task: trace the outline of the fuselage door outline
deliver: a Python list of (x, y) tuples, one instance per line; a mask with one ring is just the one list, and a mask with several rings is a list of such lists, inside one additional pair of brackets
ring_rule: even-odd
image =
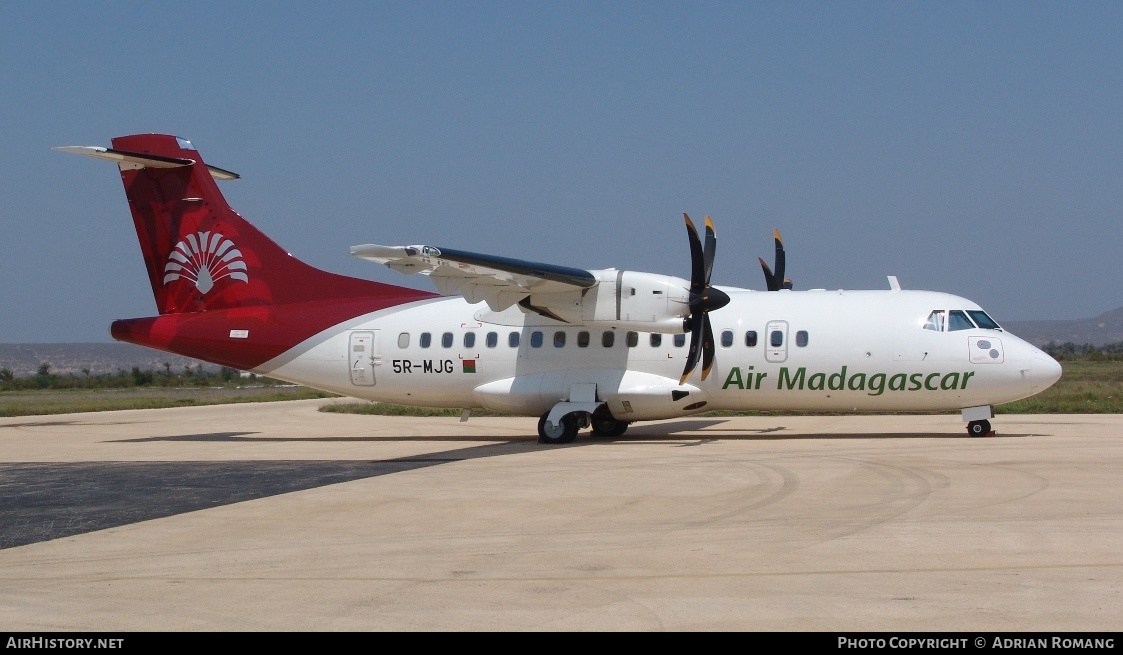
[(348, 353), (351, 384), (358, 386), (376, 386), (376, 369), (381, 363), (381, 359), (377, 351), (376, 335), (377, 331), (353, 331), (349, 334)]
[(788, 325), (787, 321), (769, 321), (766, 326), (765, 335), (765, 355), (766, 361), (774, 363), (781, 363), (787, 360), (787, 341)]

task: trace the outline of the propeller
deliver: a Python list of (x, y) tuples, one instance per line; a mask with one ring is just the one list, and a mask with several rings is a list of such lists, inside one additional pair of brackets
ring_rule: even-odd
[(785, 252), (780, 233), (775, 227), (773, 233), (775, 244), (775, 273), (762, 258), (758, 258), (763, 270), (766, 280), (767, 291), (777, 291), (781, 289), (792, 289), (792, 281), (785, 277), (785, 269), (786, 259)]
[(708, 315), (710, 311), (720, 309), (730, 302), (729, 296), (723, 292), (710, 286), (709, 282), (716, 249), (716, 237), (713, 225), (709, 217), (705, 217), (705, 244), (703, 245), (695, 227), (688, 215), (683, 213), (689, 237), (692, 264), (689, 303), (690, 314), (684, 321), (684, 329), (690, 332), (691, 336), (687, 360), (680, 382), (681, 385), (691, 376), (697, 365), (701, 350), (703, 367), (701, 379), (705, 380), (712, 368), (714, 355), (714, 341), (710, 321)]

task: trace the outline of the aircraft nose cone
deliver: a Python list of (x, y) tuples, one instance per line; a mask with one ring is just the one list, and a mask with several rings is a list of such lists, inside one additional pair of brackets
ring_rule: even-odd
[(1032, 385), (1035, 392), (1042, 391), (1051, 386), (1059, 380), (1062, 374), (1062, 369), (1061, 364), (1044, 352), (1037, 350), (1033, 356), (1031, 367), (1031, 371)]

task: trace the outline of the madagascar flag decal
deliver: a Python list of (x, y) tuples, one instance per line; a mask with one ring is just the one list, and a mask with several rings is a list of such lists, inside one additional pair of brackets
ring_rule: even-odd
[(476, 373), (476, 363), (474, 359), (466, 359), (462, 360), (463, 368), (463, 373)]

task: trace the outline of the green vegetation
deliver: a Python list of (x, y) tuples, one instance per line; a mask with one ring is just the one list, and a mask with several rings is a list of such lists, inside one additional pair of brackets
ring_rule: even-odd
[(1073, 359), (1061, 360), (1064, 374), (1057, 383), (1042, 393), (1026, 399), (995, 407), (996, 414), (1023, 413), (1027, 414), (1038, 413), (1060, 414), (1069, 413), (1123, 413), (1123, 359)]
[(239, 370), (223, 366), (216, 372), (207, 370), (201, 367), (193, 368), (186, 365), (182, 371), (173, 371), (170, 364), (166, 363), (163, 371), (142, 370), (135, 365), (129, 372), (119, 368), (116, 373), (92, 375), (88, 369), (83, 369), (82, 375), (52, 373), (48, 363), (42, 363), (36, 374), (22, 378), (16, 377), (8, 368), (0, 368), (0, 392), (51, 389), (56, 390), (69, 389), (124, 389), (136, 387), (182, 387), (217, 386), (250, 383), (268, 386), (284, 385), (285, 383), (252, 374), (243, 379)]
[(1042, 348), (1062, 364), (1063, 372), (1061, 379), (1053, 386), (1042, 393), (1023, 400), (995, 407), (996, 414), (1035, 413), (1063, 414), (1068, 413), (1123, 413), (1123, 341), (1098, 347), (1089, 344), (1077, 345), (1069, 342), (1061, 344), (1052, 343)]
[[(444, 417), (459, 417), (462, 412), (462, 408), (435, 408), (406, 406), (393, 404), (355, 401), (357, 402), (335, 403), (326, 404), (318, 408), (320, 412), (393, 416)], [(511, 415), (480, 408), (472, 408), (472, 417), (491, 416), (511, 416)]]
[(0, 368), (0, 417), (41, 415), (131, 409), (142, 409), (335, 397), (330, 394), (255, 375), (244, 377), (236, 369), (226, 368), (213, 372), (187, 367), (182, 371), (172, 371), (168, 364), (163, 371), (140, 370), (137, 366), (128, 372), (120, 370), (113, 374), (91, 375), (87, 370), (81, 375), (51, 373), (49, 364), (42, 364), (34, 375), (22, 378), (14, 376), (9, 369)]
[(1071, 342), (1061, 344), (1052, 342), (1041, 349), (1062, 363), (1068, 361), (1123, 361), (1123, 342), (1112, 343), (1097, 347), (1090, 344), (1077, 345)]
[(254, 402), (266, 402), (334, 397), (334, 395), (301, 387), (285, 388), (240, 388), (230, 387), (217, 390), (181, 388), (168, 390), (166, 395), (138, 395), (127, 390), (112, 390), (90, 393), (61, 391), (42, 393), (14, 392), (10, 394), (0, 394), (0, 417), (46, 415), (133, 409), (146, 409)]

